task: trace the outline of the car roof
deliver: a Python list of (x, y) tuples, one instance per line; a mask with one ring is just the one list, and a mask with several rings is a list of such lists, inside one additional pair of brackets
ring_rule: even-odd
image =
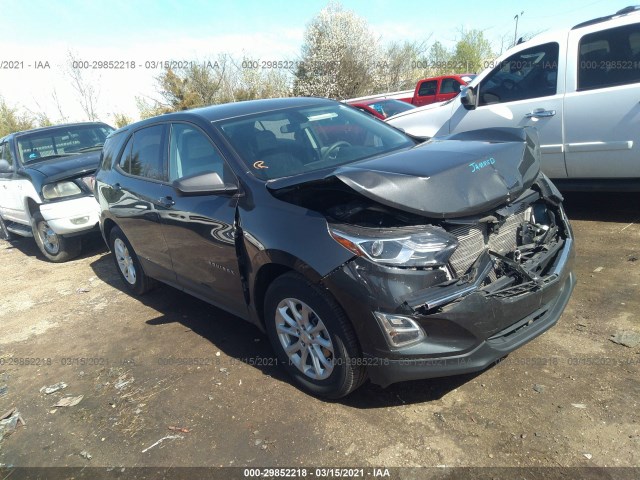
[(640, 11), (640, 6), (629, 6), (617, 11), (613, 14), (606, 16), (595, 18), (578, 24), (573, 27), (572, 26), (572, 30), (578, 29), (584, 27), (595, 24), (604, 22), (623, 16), (630, 14), (637, 13)]
[(455, 74), (437, 75), (439, 76), (426, 77), (421, 79), (417, 81), (419, 83), (425, 81), (430, 81), (443, 79), (448, 78), (456, 78), (461, 79), (462, 77), (469, 76), (473, 76), (478, 74), (472, 73), (453, 73)]
[(337, 102), (325, 98), (309, 97), (289, 97), (283, 98), (252, 100), (208, 106), (164, 114), (133, 123), (118, 130), (112, 133), (112, 135), (134, 128), (157, 122), (159, 120), (169, 121), (174, 120), (183, 120), (191, 116), (198, 117), (206, 121), (213, 122), (248, 115), (273, 111), (282, 109), (307, 106), (336, 104)]
[(49, 131), (55, 130), (60, 128), (82, 126), (106, 126), (112, 128), (107, 124), (103, 122), (77, 122), (75, 123), (68, 123), (42, 127), (10, 133), (1, 139), (2, 141), (9, 140), (10, 138), (22, 136), (27, 134), (44, 132)]

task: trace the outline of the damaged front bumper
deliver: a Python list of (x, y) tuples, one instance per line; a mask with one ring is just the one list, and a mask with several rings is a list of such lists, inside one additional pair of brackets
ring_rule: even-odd
[[(478, 258), (463, 282), (448, 283), (442, 270), (415, 270), (391, 268), (373, 264), (361, 258), (356, 258), (324, 278), (324, 284), (344, 307), (352, 321), (363, 349), (364, 362), (368, 367), (369, 376), (372, 382), (383, 386), (402, 381), (448, 376), (482, 370), (509, 353), (546, 331), (558, 321), (569, 299), (576, 282), (572, 269), (575, 254), (570, 228), (566, 222), (566, 236), (546, 253), (538, 256), (535, 262), (546, 265), (542, 275), (534, 275), (535, 266), (520, 269), (514, 264), (513, 275), (488, 281), (497, 262), (509, 260), (488, 250)], [(409, 318), (421, 327), (426, 336), (418, 342), (406, 347), (393, 348), (373, 317), (375, 312), (384, 312)]]
[(40, 204), (40, 211), (44, 219), (56, 234), (61, 235), (71, 236), (75, 234), (84, 233), (90, 230), (97, 230), (100, 213), (100, 207), (94, 196), (88, 196), (67, 200)]

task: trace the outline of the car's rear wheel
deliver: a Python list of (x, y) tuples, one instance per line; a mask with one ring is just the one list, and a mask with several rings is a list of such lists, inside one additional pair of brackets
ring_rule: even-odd
[(328, 398), (339, 398), (348, 394), (360, 386), (365, 379), (366, 372), (361, 360), (360, 348), (352, 327), (345, 313), (331, 296), (296, 273), (288, 273), (278, 278), (269, 286), (265, 298), (265, 325), (270, 340), (279, 360), (294, 379), (298, 385), (315, 395)]
[(120, 276), (128, 290), (137, 295), (142, 295), (154, 287), (154, 281), (145, 274), (137, 256), (130, 243), (119, 227), (114, 227), (110, 233), (110, 245), (116, 267)]
[(0, 239), (5, 240), (11, 240), (11, 234), (8, 230), (2, 218), (0, 216)]
[(80, 237), (64, 237), (54, 232), (39, 212), (33, 215), (32, 231), (37, 245), (44, 256), (51, 262), (59, 263), (67, 261), (76, 257), (80, 254), (82, 246)]

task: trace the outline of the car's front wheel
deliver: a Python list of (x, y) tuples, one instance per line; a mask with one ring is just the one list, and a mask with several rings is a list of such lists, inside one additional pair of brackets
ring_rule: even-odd
[(288, 273), (276, 279), (268, 288), (265, 299), (265, 325), (271, 343), (276, 352), (279, 362), (283, 364), (298, 385), (315, 395), (328, 398), (339, 398), (348, 394), (360, 386), (365, 379), (366, 372), (361, 360), (360, 348), (352, 327), (345, 313), (331, 296), (296, 273)]
[(154, 281), (144, 273), (138, 258), (127, 238), (119, 227), (113, 227), (110, 233), (110, 245), (115, 264), (122, 280), (129, 291), (137, 295), (142, 295), (154, 287)]
[(32, 230), (37, 245), (44, 256), (51, 262), (59, 263), (67, 261), (76, 257), (80, 254), (82, 246), (80, 237), (64, 237), (54, 232), (40, 213), (33, 214)]

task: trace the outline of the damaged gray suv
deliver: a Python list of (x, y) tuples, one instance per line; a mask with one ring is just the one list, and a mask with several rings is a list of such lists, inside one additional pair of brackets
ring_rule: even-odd
[(336, 399), (348, 394), (367, 380), (383, 386), (406, 380), (446, 376), (481, 370), (552, 327), (562, 313), (574, 287), (572, 231), (563, 209), (561, 194), (539, 170), (540, 153), (535, 130), (504, 128), (472, 131), (421, 144), (394, 128), (334, 101), (312, 98), (290, 98), (233, 103), (166, 115), (130, 125), (107, 137), (95, 189), (102, 209), (100, 225), (124, 284), (133, 294), (143, 294), (158, 281), (174, 286), (253, 323), (266, 331), (280, 362), (300, 386), (313, 394)]

